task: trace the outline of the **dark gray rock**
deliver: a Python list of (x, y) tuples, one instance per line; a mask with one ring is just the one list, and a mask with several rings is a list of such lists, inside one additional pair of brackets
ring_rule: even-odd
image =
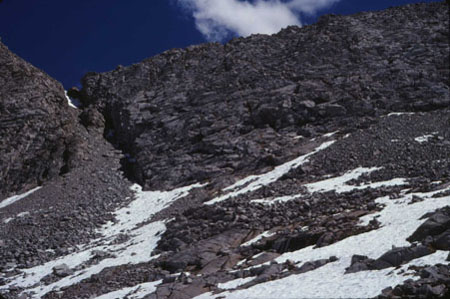
[(448, 230), (443, 233), (435, 237), (433, 243), (432, 242), (433, 247), (437, 249), (438, 250), (450, 250), (450, 230)]
[(291, 26), (272, 36), (258, 35), (234, 39), (224, 45), (215, 43), (170, 50), (132, 66), (119, 68), (109, 73), (89, 73), (82, 80), (83, 87), (79, 95), (85, 105), (100, 111), (105, 117), (107, 129), (114, 130), (116, 145), (135, 158), (135, 163), (129, 164), (129, 175), (147, 188), (169, 188), (219, 176), (244, 174), (283, 162), (296, 154), (295, 145), (280, 132), (309, 132), (301, 126), (308, 124), (326, 124), (354, 117), (381, 115), (391, 111), (426, 111), (445, 108), (449, 100), (448, 29), (447, 7), (445, 3), (428, 3), (387, 10), (382, 12), (325, 18), (316, 24), (300, 28)]
[(333, 117), (342, 116), (346, 114), (347, 112), (346, 108), (342, 106), (337, 104), (332, 104), (327, 103), (317, 106), (318, 114), (323, 117)]
[(361, 271), (369, 270), (368, 262), (374, 261), (365, 256), (357, 255), (353, 255), (351, 260), (351, 264), (350, 267), (346, 268), (346, 272), (344, 273), (353, 273)]
[(447, 298), (450, 294), (450, 274), (448, 265), (435, 265), (437, 266), (428, 267), (420, 271), (420, 279), (407, 279), (404, 283), (393, 288), (391, 287), (383, 290), (381, 295), (377, 298)]
[(384, 254), (373, 262), (371, 263), (370, 267), (377, 269), (382, 269), (390, 267), (395, 267), (414, 259), (433, 253), (434, 251), (429, 248), (425, 246), (420, 245), (416, 246), (397, 248), (393, 249), (388, 252)]
[(0, 183), (0, 199), (12, 192), (19, 191), (24, 188), (28, 189), (66, 172), (76, 165), (77, 154), (80, 141), (77, 135), (77, 113), (75, 109), (69, 107), (62, 85), (40, 70), (34, 67), (9, 51), (7, 47), (0, 42)]
[(61, 277), (63, 277), (71, 275), (75, 272), (67, 266), (69, 265), (63, 264), (61, 264), (54, 267), (53, 268), (53, 273), (58, 276)]
[(427, 236), (435, 236), (440, 234), (449, 229), (450, 229), (450, 208), (445, 208), (440, 211), (438, 211), (432, 215), (407, 239), (411, 242), (424, 240)]

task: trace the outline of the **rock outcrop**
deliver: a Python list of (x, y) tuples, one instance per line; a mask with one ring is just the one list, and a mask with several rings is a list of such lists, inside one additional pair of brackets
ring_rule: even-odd
[(127, 164), (133, 178), (148, 189), (169, 188), (228, 174), (241, 174), (278, 164), (296, 154), (291, 141), (285, 138), (287, 132), (307, 137), (314, 135), (316, 129), (308, 129), (307, 124), (335, 126), (357, 116), (379, 116), (391, 111), (428, 111), (449, 106), (449, 48), (448, 15), (445, 2), (404, 6), (376, 13), (363, 13), (353, 16), (323, 16), (316, 24), (302, 28), (289, 27), (272, 36), (254, 35), (248, 38), (237, 38), (223, 45), (216, 43), (171, 50), (132, 66), (122, 67), (107, 73), (89, 73), (83, 78), (82, 101), (88, 106), (98, 108), (105, 116), (110, 136), (114, 133), (114, 142), (131, 156)]
[(35, 186), (66, 172), (74, 166), (79, 140), (76, 130), (78, 125), (77, 112), (70, 108), (61, 84), (40, 70), (26, 62), (14, 54), (4, 45), (0, 42), (0, 196), (19, 191), (24, 188)]

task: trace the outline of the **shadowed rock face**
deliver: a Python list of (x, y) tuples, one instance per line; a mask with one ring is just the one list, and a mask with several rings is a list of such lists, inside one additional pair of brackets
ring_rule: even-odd
[(448, 90), (449, 70), (448, 22), (447, 5), (443, 3), (411, 5), (375, 13), (362, 13), (351, 17), (329, 16), (321, 18), (317, 24), (302, 28), (290, 27), (273, 36), (258, 35), (235, 39), (226, 44), (206, 44), (185, 49), (174, 49), (130, 67), (120, 67), (110, 73), (88, 73), (82, 81), (81, 97), (85, 104), (97, 108), (105, 115), (108, 129), (114, 129), (116, 144), (131, 155), (129, 166), (135, 179), (148, 188), (167, 188), (231, 173), (236, 174), (278, 164), (295, 154), (284, 137), (286, 132), (308, 136), (315, 134), (315, 129), (308, 130), (308, 124), (327, 126), (355, 116), (377, 116), (392, 111), (426, 111), (447, 107), (450, 103)]
[(74, 134), (74, 129), (77, 125), (77, 119), (76, 112), (68, 106), (62, 85), (58, 82), (9, 51), (7, 47), (0, 43), (0, 196), (28, 187), (37, 185), (61, 173), (67, 172), (71, 165), (76, 148), (76, 138)]

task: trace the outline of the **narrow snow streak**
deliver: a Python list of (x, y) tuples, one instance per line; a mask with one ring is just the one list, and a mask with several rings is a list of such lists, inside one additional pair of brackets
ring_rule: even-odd
[(299, 198), (303, 195), (301, 194), (298, 194), (294, 195), (284, 196), (272, 198), (267, 198), (251, 200), (250, 202), (253, 203), (259, 203), (268, 205), (273, 204), (279, 202), (285, 202)]
[(433, 132), (435, 133), (430, 134), (417, 137), (414, 139), (416, 142), (423, 143), (428, 141), (429, 139), (434, 137), (434, 134), (437, 134), (437, 132)]
[(413, 115), (416, 113), (412, 112), (392, 112), (386, 115), (389, 116), (394, 116), (409, 115)]
[[(408, 184), (406, 180), (402, 178), (396, 178), (385, 181), (364, 183), (360, 185), (348, 185), (347, 183), (353, 179), (357, 179), (364, 174), (369, 174), (374, 171), (381, 169), (381, 167), (376, 167), (368, 168), (360, 167), (347, 172), (341, 176), (330, 178), (320, 181), (304, 185), (309, 193), (334, 191), (337, 193), (341, 193), (370, 188), (375, 189), (384, 186), (400, 186)], [(296, 194), (294, 195), (284, 196), (273, 198), (268, 198), (251, 200), (250, 202), (270, 205), (279, 202), (286, 202), (300, 198), (303, 194)]]
[(79, 105), (80, 107), (80, 102), (74, 99), (71, 99), (68, 95), (66, 90), (65, 92), (65, 96), (68, 102), (68, 105), (73, 108), (78, 109)]
[(305, 185), (310, 193), (317, 192), (324, 192), (331, 191), (335, 190), (336, 193), (341, 193), (348, 192), (354, 190), (358, 190), (370, 188), (378, 188), (384, 186), (393, 186), (406, 185), (407, 181), (402, 178), (395, 178), (390, 180), (370, 183), (365, 183), (358, 186), (356, 185), (349, 185), (346, 183), (354, 179), (358, 179), (361, 175), (370, 173), (377, 170), (382, 169), (379, 167), (375, 167), (369, 168), (359, 167), (344, 174), (344, 175), (308, 184)]
[(256, 190), (277, 180), (292, 169), (294, 169), (308, 162), (310, 157), (320, 151), (325, 149), (334, 143), (336, 141), (329, 141), (324, 143), (309, 153), (301, 156), (295, 159), (283, 164), (276, 167), (273, 170), (261, 175), (252, 175), (240, 180), (234, 184), (228, 187), (223, 189), (223, 191), (228, 191), (236, 189), (236, 190), (215, 198), (205, 203), (205, 204), (210, 205), (220, 202), (235, 196)]
[[(158, 256), (151, 256), (152, 251), (156, 247), (161, 235), (165, 230), (165, 224), (161, 221), (152, 222), (139, 227), (144, 221), (148, 221), (153, 215), (165, 208), (178, 199), (187, 195), (192, 188), (201, 187), (200, 183), (166, 192), (156, 191), (143, 192), (140, 186), (135, 184), (131, 188), (135, 193), (135, 199), (127, 206), (116, 211), (116, 223), (109, 222), (98, 231), (104, 236), (94, 240), (82, 247), (80, 251), (64, 256), (36, 267), (21, 270), (23, 274), (7, 279), (7, 285), (0, 286), (0, 290), (14, 286), (25, 288), (27, 293), (33, 292), (33, 298), (39, 298), (51, 291), (73, 285), (107, 268), (127, 264), (135, 264), (147, 262)], [(68, 276), (48, 285), (40, 285), (43, 278), (53, 272), (53, 268), (61, 264), (66, 264), (72, 269), (79, 267), (73, 275)], [(95, 251), (102, 251), (112, 255), (93, 265), (87, 265), (84, 269), (80, 267), (95, 256)], [(128, 234), (130, 239), (122, 243), (114, 241), (122, 234)]]
[(10, 217), (4, 220), (4, 221), (2, 222), (6, 224), (15, 219), (18, 218), (24, 217), (30, 214), (30, 212), (23, 212), (18, 214), (14, 217)]
[(0, 209), (10, 205), (22, 199), (23, 199), (41, 188), (42, 187), (38, 187), (19, 195), (17, 195), (7, 198), (0, 202)]
[(162, 280), (157, 281), (139, 284), (135, 286), (122, 289), (105, 294), (95, 298), (96, 299), (120, 299), (124, 298), (131, 299), (140, 299), (156, 291), (157, 285), (162, 284)]
[(331, 137), (339, 132), (340, 131), (335, 131), (333, 132), (327, 133), (322, 136), (328, 138)]
[[(450, 196), (446, 196), (433, 198), (432, 196), (440, 192), (450, 190), (450, 186), (443, 189), (431, 192), (405, 194), (405, 189), (399, 199), (391, 200), (388, 196), (377, 198), (376, 203), (386, 205), (382, 211), (362, 217), (361, 224), (366, 224), (375, 216), (382, 225), (379, 229), (347, 238), (331, 245), (315, 249), (311, 246), (294, 252), (285, 253), (275, 260), (280, 263), (284, 262), (289, 259), (295, 262), (303, 262), (329, 258), (331, 256), (336, 256), (339, 260), (312, 271), (256, 285), (247, 289), (213, 295), (210, 292), (195, 298), (214, 298), (218, 296), (224, 296), (228, 298), (291, 298), (296, 297), (317, 298), (365, 298), (378, 296), (384, 288), (400, 284), (410, 277), (400, 273), (401, 269), (406, 271), (409, 265), (433, 265), (439, 263), (445, 263), (448, 251), (439, 251), (435, 253), (412, 261), (397, 270), (390, 268), (382, 270), (366, 271), (348, 274), (344, 274), (346, 268), (350, 266), (351, 258), (354, 254), (365, 255), (371, 258), (377, 258), (394, 247), (410, 246), (406, 239), (427, 219), (419, 219), (425, 214), (446, 206), (450, 205)], [(409, 204), (414, 195), (422, 197), (424, 201)]]
[(275, 233), (275, 232), (266, 231), (264, 232), (252, 239), (240, 245), (241, 246), (249, 246), (253, 244), (258, 242), (259, 241), (264, 238), (270, 237), (276, 234)]

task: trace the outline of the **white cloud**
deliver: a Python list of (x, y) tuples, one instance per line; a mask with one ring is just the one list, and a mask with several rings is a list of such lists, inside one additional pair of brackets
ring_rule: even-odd
[(259, 0), (250, 1), (246, 0), (178, 0), (179, 4), (192, 14), (195, 20), (197, 29), (209, 40), (222, 40), (231, 34), (236, 34), (242, 36), (246, 36), (257, 33), (270, 34), (276, 33), (281, 29), (290, 25), (296, 25), (300, 26), (301, 22), (298, 15), (300, 13), (313, 14), (319, 10), (339, 1), (339, 0)]

